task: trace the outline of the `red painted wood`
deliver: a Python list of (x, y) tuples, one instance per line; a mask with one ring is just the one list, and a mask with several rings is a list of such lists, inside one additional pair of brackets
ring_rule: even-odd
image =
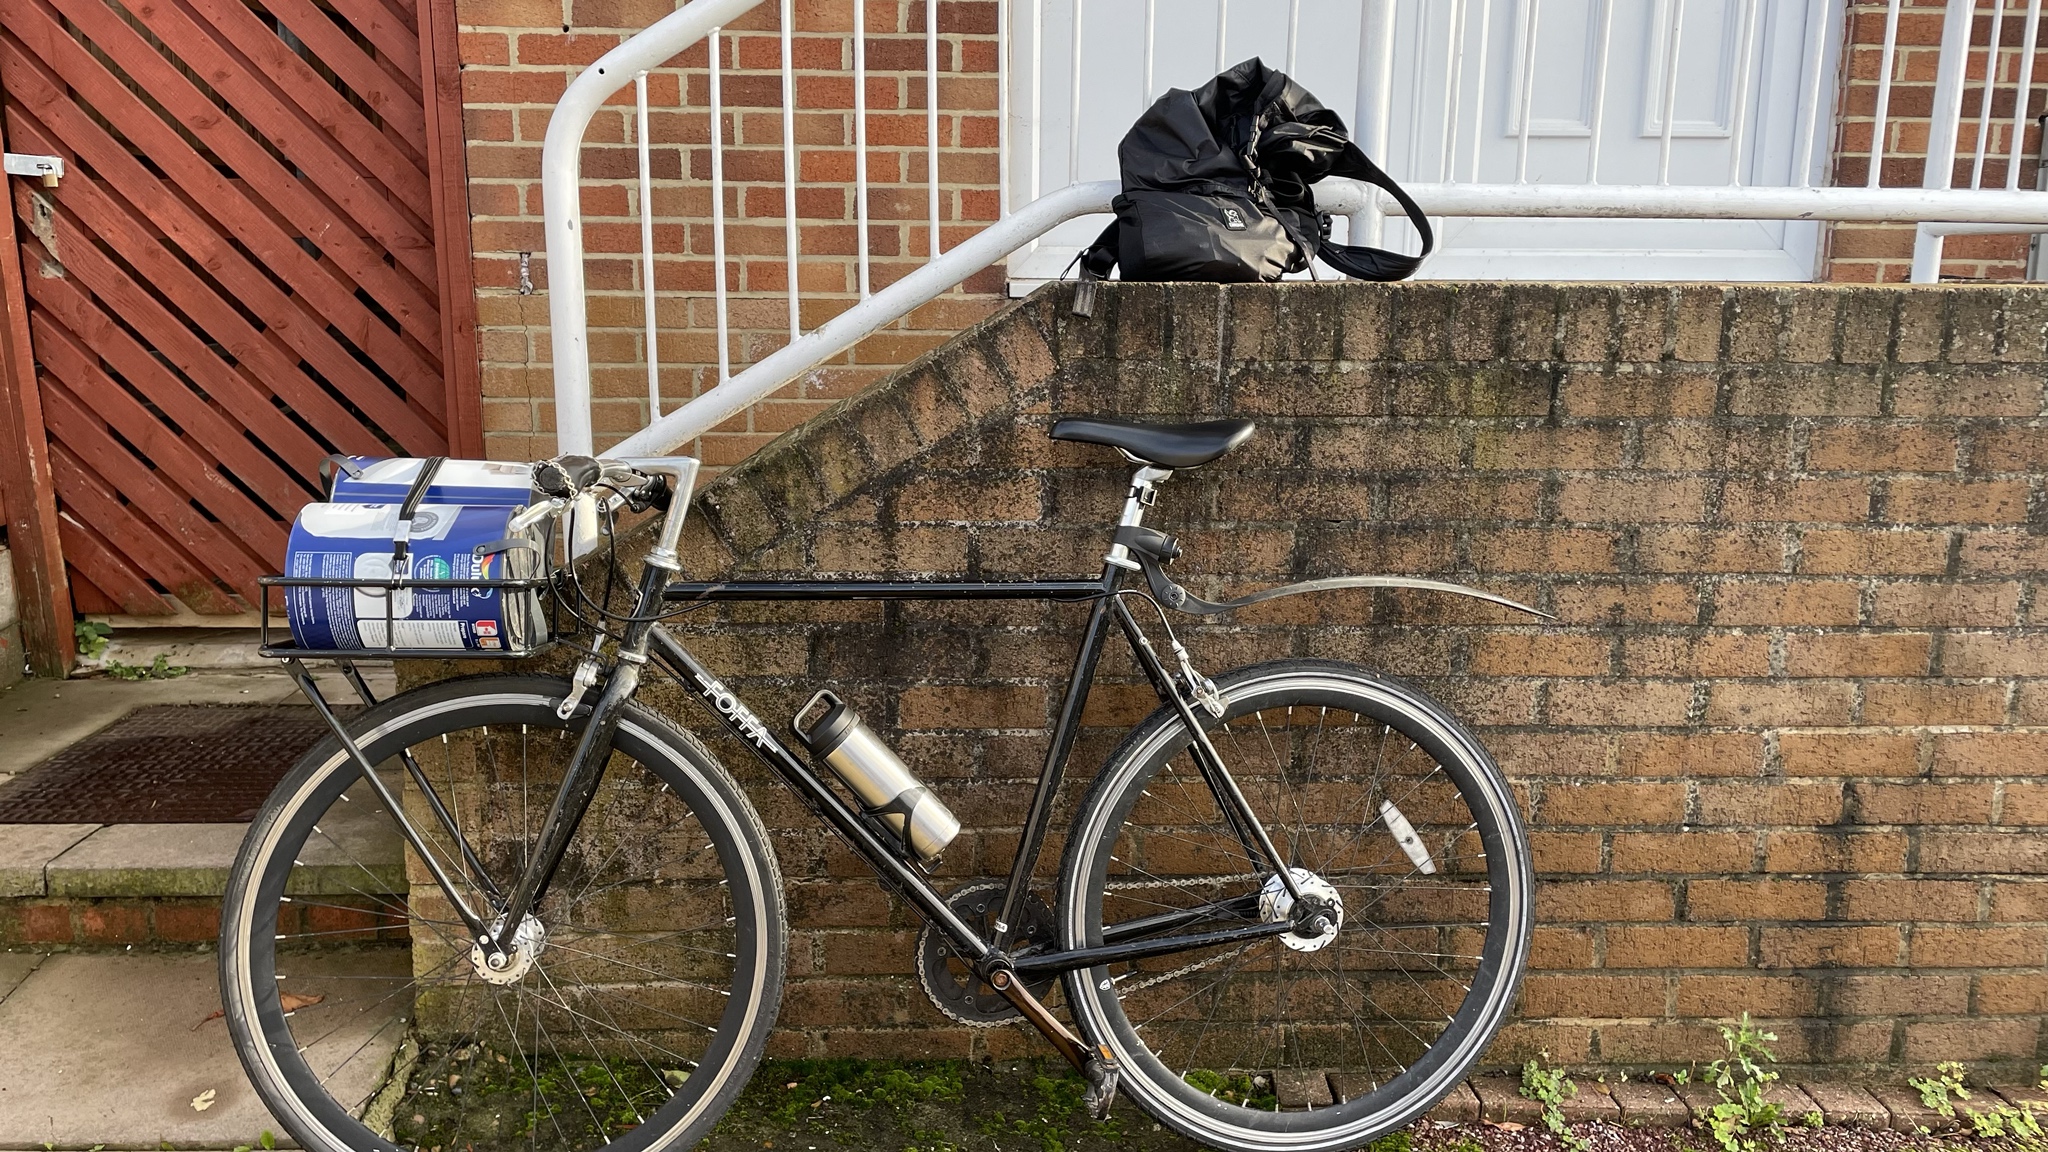
[(421, 353), (362, 304), (345, 274), (308, 256), (285, 226), (249, 200), (240, 182), (230, 181), (142, 103), (80, 50), (70, 62), (74, 72), (84, 65), (84, 83), (70, 85), (87, 98), (104, 119), (119, 126), (128, 142), (117, 140), (65, 94), (66, 83), (16, 44), (0, 37), (0, 76), (12, 101), (11, 115), (32, 115), (100, 178), (118, 189), (142, 187), (154, 179), (131, 150), (139, 146), (184, 195), (143, 198), (138, 206), (203, 264), (210, 264), (204, 253), (231, 246), (191, 206), (203, 208), (262, 264), (264, 271), (284, 281), (315, 315), (314, 324), (331, 327), (364, 352), (410, 392), (441, 391), (438, 361)]
[[(227, 530), (221, 541), (265, 565), (263, 571), (275, 570), (281, 562), (288, 533), (282, 521), (247, 496), (195, 443), (186, 440), (174, 426), (165, 423), (101, 370), (95, 357), (77, 338), (42, 313), (33, 318), (32, 326), (38, 359), (47, 376), (62, 382), (65, 403), (85, 409), (134, 448), (164, 482), (177, 486), (183, 498), (195, 502)], [(60, 433), (75, 448), (78, 438)]]
[[(256, 17), (244, 0), (169, 0), (213, 28), (216, 38), (230, 44), (250, 67), (242, 72), (251, 82), (266, 81), (281, 114), (296, 108), (295, 120), (318, 127), (317, 137), (338, 147), (364, 177), (387, 190), (402, 205), (413, 209), (426, 203), (427, 191), (423, 156), (416, 149), (398, 146), (276, 34), (275, 29)], [(365, 63), (372, 62), (351, 44), (348, 49)]]
[[(129, 11), (205, 82), (306, 175), (314, 189), (374, 237), (423, 285), (434, 282), (432, 244), (421, 222), (392, 199), (317, 123), (278, 99), (275, 91), (228, 51), (175, 0), (150, 0), (132, 5)], [(56, 6), (75, 20), (81, 9), (96, 6), (108, 12), (102, 0), (55, 0)], [(428, 198), (423, 184), (409, 203), (423, 206)]]
[(226, 468), (256, 495), (276, 518), (290, 518), (306, 501), (318, 498), (318, 483), (294, 478), (277, 465), (243, 429), (144, 346), (100, 310), (92, 297), (61, 278), (38, 278), (32, 281), (35, 310), (97, 354), (110, 372), (115, 373), (145, 401), (163, 411), (175, 410), (181, 414), (170, 426), (182, 429), (198, 449)]
[(137, 616), (167, 616), (175, 614), (175, 608), (152, 587), (148, 577), (133, 566), (124, 555), (73, 517), (65, 515), (59, 523), (66, 556), (82, 570), (91, 573), (92, 580), (113, 605), (101, 611)]
[(62, 535), (50, 471), (39, 392), (33, 362), (26, 293), (11, 213), (0, 212), (6, 219), (0, 245), (0, 304), (4, 304), (4, 316), (0, 316), (0, 503), (4, 503), (24, 644), (32, 666), (41, 675), (62, 676), (68, 673), (75, 655)]
[[(430, 281), (417, 279), (387, 265), (382, 250), (362, 239), (353, 223), (338, 218), (334, 208), (276, 160), (265, 147), (224, 114), (191, 80), (102, 3), (85, 3), (71, 16), (98, 51), (107, 55), (131, 81), (238, 175), (238, 184), (302, 234), (315, 240), (322, 255), (350, 280), (364, 288), (401, 326), (422, 340), (438, 342), (440, 321)], [(119, 83), (38, 3), (31, 0), (7, 0), (0, 4), (0, 17), (29, 53), (45, 62), (95, 107), (108, 102), (107, 85)]]
[[(375, 455), (385, 451), (376, 430), (349, 411), (298, 367), (298, 358), (279, 337), (252, 324), (226, 299), (129, 220), (95, 218), (90, 224), (73, 215), (66, 200), (74, 200), (82, 211), (91, 212), (92, 200), (78, 192), (59, 189), (57, 207), (48, 219), (67, 268), (83, 259), (104, 260), (97, 252), (85, 257), (94, 240), (104, 241), (115, 255), (141, 272), (150, 286), (174, 302), (182, 314), (249, 371), (248, 376), (309, 420), (327, 438), (351, 452)], [(437, 430), (400, 405), (389, 405), (380, 415), (403, 444), (431, 446), (442, 439)], [(34, 192), (19, 185), (16, 190), (17, 211), (26, 219)]]
[[(124, 183), (134, 203), (245, 308), (298, 356), (303, 358), (366, 415), (396, 433), (419, 421), (417, 413), (407, 407), (404, 399), (333, 338), (319, 319), (281, 293), (267, 275), (155, 183), (141, 180)], [(116, 251), (141, 253), (127, 261), (163, 290), (184, 301), (178, 284), (205, 284), (149, 234), (125, 206), (115, 204), (102, 191), (96, 173), (82, 168), (48, 195)], [(25, 116), (11, 116), (9, 128), (38, 151), (56, 151), (60, 137)], [(321, 418), (352, 418), (337, 405), (326, 411), (307, 406), (318, 403), (319, 385), (307, 378), (303, 392), (290, 398), (295, 408)], [(445, 440), (438, 426), (424, 425), (400, 439), (428, 450)], [(437, 388), (418, 398), (436, 424), (445, 398)]]
[(458, 28), (453, 0), (428, 1), (420, 5), (421, 74), (427, 78), (426, 119), (442, 314), (441, 360), (446, 374), (445, 425), (451, 454), (475, 458), (484, 454), (481, 406), (481, 365), (476, 330), (476, 312), (462, 110)]
[[(261, 596), (256, 580), (277, 562), (262, 563), (192, 506), (189, 496), (168, 486), (166, 477), (153, 466), (159, 457), (140, 458), (119, 443), (102, 423), (60, 384), (44, 376), (45, 424), (60, 451), (109, 484), (132, 513), (143, 519), (204, 575), (235, 589), (252, 603)], [(220, 603), (218, 589), (208, 586), (208, 593), (190, 605), (203, 613)], [(162, 462), (174, 466), (180, 462), (174, 456)], [(282, 545), (275, 554), (281, 561)]]
[(120, 501), (114, 488), (59, 443), (52, 443), (50, 456), (59, 497), (81, 523), (86, 523), (118, 546), (122, 555), (175, 598), (202, 615), (237, 615), (241, 609), (190, 556), (148, 519)]
[[(235, 0), (0, 0), (0, 115), (21, 149), (64, 155), (70, 171), (58, 189), (12, 181), (5, 215), (25, 233), (0, 246), (0, 297), (15, 328), (0, 392), (25, 446), (43, 455), (51, 560), (30, 583), (65, 596), (63, 639), (69, 640), (70, 587), (86, 610), (162, 616), (180, 602), (199, 615), (238, 614), (258, 601), (257, 576), (279, 565), (290, 517), (317, 492), (317, 465), (328, 451), (481, 452), (480, 393), (453, 0), (274, 0), (261, 12)], [(19, 463), (0, 440), (0, 486), (11, 485)]]
[(416, 158), (426, 157), (426, 122), (422, 111), (419, 76), (382, 66), (372, 52), (354, 42), (332, 18), (308, 0), (266, 0), (271, 13), (283, 22), (322, 64), (333, 70), (350, 91), (362, 99), (385, 125), (396, 132)]

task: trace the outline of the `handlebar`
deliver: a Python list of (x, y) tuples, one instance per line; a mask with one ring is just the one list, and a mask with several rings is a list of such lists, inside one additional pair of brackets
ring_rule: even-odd
[[(568, 511), (571, 507), (597, 499), (597, 489), (611, 489), (604, 498), (611, 509), (624, 505), (638, 512), (653, 507), (665, 513), (663, 526), (650, 562), (672, 567), (683, 518), (700, 463), (692, 457), (597, 458), (569, 453), (533, 465), (533, 487), (546, 496), (515, 518), (511, 527), (516, 530)], [(580, 540), (571, 544), (572, 555), (579, 556), (590, 550)]]

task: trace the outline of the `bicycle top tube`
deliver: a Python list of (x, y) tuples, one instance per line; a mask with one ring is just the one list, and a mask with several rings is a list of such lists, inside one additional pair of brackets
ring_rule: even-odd
[(1079, 603), (1102, 595), (1103, 581), (1097, 579), (1001, 581), (951, 580), (915, 581), (875, 580), (746, 580), (711, 582), (671, 582), (663, 590), (664, 601), (687, 602), (786, 600), (1047, 600)]

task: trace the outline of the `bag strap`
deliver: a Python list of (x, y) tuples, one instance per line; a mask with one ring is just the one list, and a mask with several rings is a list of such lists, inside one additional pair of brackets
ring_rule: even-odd
[(1390, 193), (1401, 206), (1420, 236), (1422, 244), (1420, 254), (1408, 255), (1363, 245), (1320, 244), (1315, 253), (1334, 269), (1352, 278), (1371, 281), (1393, 281), (1407, 278), (1415, 272), (1434, 248), (1434, 232), (1427, 215), (1403, 188), (1351, 142), (1347, 142), (1344, 149), (1327, 174), (1360, 180)]
[(1092, 317), (1096, 295), (1096, 283), (1105, 280), (1118, 263), (1119, 255), (1118, 235), (1120, 222), (1114, 218), (1091, 244), (1075, 256), (1079, 267), (1079, 278), (1071, 310), (1072, 314), (1082, 317)]

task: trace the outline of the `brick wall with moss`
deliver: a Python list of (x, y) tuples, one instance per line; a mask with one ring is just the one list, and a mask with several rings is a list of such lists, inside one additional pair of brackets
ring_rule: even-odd
[[(1096, 412), (1167, 419), (1233, 413), (1258, 419), (1257, 437), (1221, 462), (1174, 476), (1150, 522), (1181, 535), (1180, 579), (1206, 596), (1346, 571), (1456, 578), (1542, 606), (1558, 622), (1534, 627), (1488, 607), (1358, 592), (1289, 599), (1183, 630), (1210, 670), (1287, 653), (1348, 659), (1416, 680), (1477, 727), (1519, 789), (1537, 853), (1539, 929), (1520, 1011), (1489, 1058), (1668, 1066), (1717, 1053), (1717, 1023), (1747, 1010), (1777, 1031), (1785, 1061), (1863, 1072), (1956, 1058), (2030, 1073), (2048, 1051), (2048, 639), (2037, 600), (2048, 549), (2047, 294), (2037, 290), (1301, 284), (1276, 287), (1109, 285), (1094, 319), (1072, 317), (1059, 289), (1039, 294), (780, 439), (704, 491), (687, 537), (689, 574), (1059, 576), (1095, 572), (1126, 481), (1111, 453), (1044, 437), (1056, 415)], [(944, 886), (1004, 872), (1084, 613), (1068, 605), (735, 605), (678, 621), (684, 641), (777, 725), (820, 684), (851, 698), (968, 825), (944, 866)], [(929, 1006), (910, 973), (916, 920), (736, 748), (723, 747), (768, 817), (792, 894), (793, 981), (775, 1050), (786, 1055), (1011, 1054), (1037, 1050), (1022, 1031), (957, 1029)], [(1071, 794), (1151, 702), (1126, 655), (1114, 649), (1088, 709)], [(690, 703), (657, 688), (651, 698), (708, 729)]]

